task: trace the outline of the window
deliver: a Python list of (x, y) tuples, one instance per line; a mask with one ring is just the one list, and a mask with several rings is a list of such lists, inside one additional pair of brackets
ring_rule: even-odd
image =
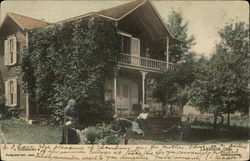
[(16, 106), (17, 104), (17, 80), (15, 79), (10, 79), (6, 81), (5, 82), (5, 105), (8, 106)]
[(16, 64), (17, 53), (16, 48), (17, 50), (17, 44), (16, 37), (14, 36), (12, 36), (8, 38), (4, 41), (4, 50), (5, 48), (4, 57), (4, 64), (7, 65), (12, 65)]
[(133, 55), (140, 56), (140, 39), (136, 38), (131, 38), (131, 52)]
[(130, 54), (131, 39), (130, 37), (122, 36), (122, 53)]
[(138, 56), (140, 56), (140, 39), (132, 37), (132, 35), (128, 33), (120, 31), (119, 30), (118, 34), (121, 35), (122, 43), (122, 47), (121, 45), (122, 51), (122, 53), (131, 54)]

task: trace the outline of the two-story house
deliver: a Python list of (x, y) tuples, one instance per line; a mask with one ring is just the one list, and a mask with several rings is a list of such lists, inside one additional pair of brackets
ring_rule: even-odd
[(17, 68), (20, 51), (28, 47), (28, 31), (37, 28), (49, 25), (49, 23), (44, 21), (39, 20), (24, 16), (13, 13), (7, 13), (7, 14), (1, 25), (0, 30), (0, 85), (0, 89), (1, 95), (5, 95), (5, 105), (9, 107), (15, 107), (20, 109), (21, 113), (21, 117), (27, 117), (29, 114), (29, 110), (27, 110), (29, 106), (29, 102), (28, 98), (17, 79)]
[[(119, 61), (112, 79), (106, 77), (105, 86), (105, 99), (113, 99), (115, 102), (115, 111), (120, 114), (126, 116), (134, 115), (139, 108), (151, 108), (147, 103), (148, 99), (147, 90), (147, 81), (162, 76), (163, 71), (167, 70), (171, 70), (174, 68), (174, 64), (169, 63), (168, 59), (169, 53), (169, 46), (175, 44), (183, 42), (175, 38), (171, 33), (157, 11), (153, 4), (148, 0), (138, 0), (108, 9), (97, 12), (91, 13), (58, 22), (63, 23), (69, 21), (73, 21), (77, 19), (85, 18), (94, 14), (116, 22), (118, 30), (118, 34), (122, 37), (122, 48), (121, 59)], [(16, 81), (16, 68), (18, 57), (18, 52), (22, 49), (20, 48), (28, 47), (28, 30), (49, 25), (49, 23), (15, 14), (9, 13), (3, 22), (0, 28), (1, 37), (0, 58), (1, 58), (0, 65), (1, 74), (0, 77), (0, 82), (3, 87), (7, 106), (15, 106), (22, 109), (25, 117), (29, 117), (36, 113), (39, 113), (39, 109), (35, 109), (29, 102), (27, 97), (22, 89), (20, 84)], [(164, 51), (160, 53), (156, 49), (155, 44), (161, 44)]]

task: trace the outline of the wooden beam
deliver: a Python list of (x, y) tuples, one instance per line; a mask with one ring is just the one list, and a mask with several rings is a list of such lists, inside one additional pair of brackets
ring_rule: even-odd
[(166, 30), (165, 25), (164, 23), (156, 12), (156, 10), (149, 4), (147, 4), (141, 8), (140, 9), (144, 15), (148, 19), (148, 23), (150, 23), (159, 35), (159, 37), (166, 36), (169, 34), (166, 35)]
[(143, 29), (141, 30), (147, 32), (147, 34), (152, 38), (150, 39), (154, 39), (154, 35), (150, 32), (152, 31), (148, 31), (150, 30), (143, 25), (143, 21), (141, 21), (141, 19), (137, 16), (135, 15), (137, 14), (133, 14), (133, 16), (131, 16), (131, 20), (132, 18), (134, 22), (139, 26), (141, 26), (139, 27)]
[(153, 19), (151, 15), (147, 15), (147, 11), (146, 13), (145, 9), (141, 9), (140, 7), (140, 9), (136, 11), (134, 15), (136, 15), (134, 16), (138, 18), (138, 20), (139, 20), (145, 25), (145, 29), (146, 27), (149, 31), (150, 32), (155, 34), (153, 35), (157, 35), (152, 37), (158, 39), (161, 35), (160, 31), (159, 33), (159, 28), (155, 25), (160, 22), (155, 22), (154, 17)]
[[(156, 39), (154, 38), (159, 36), (158, 35), (156, 31), (154, 30), (152, 26), (149, 26), (151, 25), (147, 23), (143, 17), (142, 19), (143, 15), (135, 13), (134, 16), (135, 19), (142, 24), (143, 28), (148, 32), (152, 39)], [(156, 35), (158, 36), (155, 36)]]

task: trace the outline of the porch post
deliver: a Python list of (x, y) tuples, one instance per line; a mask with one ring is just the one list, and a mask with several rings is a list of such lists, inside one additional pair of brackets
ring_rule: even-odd
[[(142, 71), (140, 72), (142, 75), (142, 103), (144, 106), (145, 102), (145, 80), (147, 73), (147, 72)], [(143, 106), (143, 108), (144, 108), (144, 107)]]
[(169, 38), (167, 35), (166, 40), (166, 57), (167, 67), (167, 71), (169, 68)]
[(30, 114), (29, 109), (29, 96), (30, 95), (26, 94), (26, 118), (28, 122)]
[(117, 113), (117, 109), (116, 105), (117, 101), (117, 75), (119, 68), (115, 68), (114, 71), (114, 99), (115, 113)]
[[(27, 121), (29, 121), (30, 113), (29, 99), (29, 95), (30, 94), (26, 93), (26, 117)], [(29, 34), (27, 30), (26, 32), (26, 50), (28, 50), (29, 46)]]

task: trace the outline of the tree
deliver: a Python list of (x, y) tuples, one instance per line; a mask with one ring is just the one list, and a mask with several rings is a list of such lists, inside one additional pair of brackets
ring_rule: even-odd
[(187, 33), (188, 29), (188, 22), (183, 22), (183, 18), (181, 13), (178, 12), (173, 10), (169, 16), (168, 17), (168, 21), (167, 25), (173, 35), (177, 38), (184, 41), (185, 42), (181, 44), (171, 45), (169, 49), (170, 53), (170, 62), (176, 63), (180, 61), (183, 57), (186, 54), (190, 53), (190, 50), (193, 45), (195, 45), (194, 39), (195, 40), (194, 36), (192, 35), (189, 37)]
[(196, 72), (195, 80), (189, 89), (189, 98), (191, 103), (195, 106), (202, 111), (214, 114), (214, 128), (216, 128), (217, 116), (224, 114), (228, 114), (228, 125), (230, 125), (230, 113), (233, 113), (237, 111), (248, 113), (248, 102), (247, 97), (249, 93), (247, 88), (249, 76), (249, 68), (248, 64), (249, 60), (248, 47), (249, 43), (248, 34), (248, 28), (243, 22), (233, 24), (233, 23), (228, 24), (218, 32), (221, 38), (221, 42), (216, 45), (216, 49), (211, 59), (203, 61), (200, 66)]
[(172, 107), (172, 104), (179, 104), (182, 108), (188, 101), (186, 92), (186, 88), (194, 81), (194, 71), (196, 63), (195, 59), (195, 55), (194, 53), (190, 53), (190, 54), (185, 56), (185, 61), (177, 65), (175, 70), (169, 70), (165, 72), (163, 78), (157, 83), (156, 87), (153, 92), (153, 97), (157, 98), (160, 101), (164, 103), (162, 104), (170, 104)]
[(194, 41), (195, 40), (193, 36), (189, 37), (187, 33), (188, 27), (188, 22), (183, 24), (183, 18), (180, 12), (172, 11), (168, 18), (168, 27), (175, 37), (185, 42), (181, 44), (171, 45), (169, 49), (170, 53), (170, 62), (178, 63), (175, 70), (171, 71), (166, 71), (164, 75), (162, 80), (158, 82), (152, 96), (156, 98), (164, 104), (179, 104), (182, 108), (186, 104), (187, 100), (187, 96), (185, 92), (186, 87), (194, 80), (194, 75), (193, 70), (195, 63), (195, 53), (190, 51), (191, 47), (195, 44)]

